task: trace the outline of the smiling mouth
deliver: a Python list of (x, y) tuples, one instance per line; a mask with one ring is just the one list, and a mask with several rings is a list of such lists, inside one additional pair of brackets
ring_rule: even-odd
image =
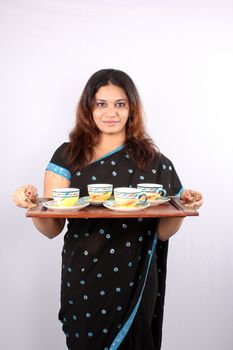
[(103, 121), (104, 124), (110, 125), (114, 125), (119, 123), (119, 121)]

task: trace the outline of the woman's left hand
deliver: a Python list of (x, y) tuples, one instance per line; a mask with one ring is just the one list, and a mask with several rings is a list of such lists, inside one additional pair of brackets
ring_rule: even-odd
[(183, 204), (193, 209), (198, 209), (202, 206), (203, 202), (203, 197), (201, 193), (197, 191), (189, 189), (187, 189), (182, 192), (180, 196), (180, 200), (182, 203)]

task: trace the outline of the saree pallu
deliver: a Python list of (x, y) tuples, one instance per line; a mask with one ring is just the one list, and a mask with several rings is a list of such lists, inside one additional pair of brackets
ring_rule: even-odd
[[(161, 345), (163, 310), (165, 290), (167, 252), (169, 242), (161, 242), (157, 240), (156, 230), (158, 223), (158, 219), (136, 218), (138, 219), (69, 219), (62, 253), (61, 307), (59, 313), (59, 318), (63, 325), (68, 349), (73, 350), (159, 350)], [(157, 156), (146, 171), (140, 170), (133, 164), (123, 146), (92, 163), (83, 170), (72, 175), (64, 156), (65, 143), (57, 149), (46, 169), (56, 173), (70, 180), (71, 186), (80, 188), (81, 197), (87, 195), (87, 185), (93, 183), (111, 183), (115, 187), (131, 186), (136, 187), (138, 183), (161, 183), (169, 195), (176, 195), (181, 189), (181, 184), (173, 165), (168, 158), (161, 154)]]

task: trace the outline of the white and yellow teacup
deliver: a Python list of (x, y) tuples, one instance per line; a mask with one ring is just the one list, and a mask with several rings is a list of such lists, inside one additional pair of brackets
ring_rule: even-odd
[(132, 207), (138, 205), (143, 204), (147, 201), (147, 197), (146, 194), (141, 191), (141, 189), (134, 188), (130, 187), (119, 187), (114, 189), (114, 198), (116, 202), (119, 206)]
[(57, 189), (53, 189), (52, 194), (53, 199), (58, 206), (65, 206), (65, 207), (77, 205), (75, 204), (78, 202), (80, 193), (80, 189), (76, 188), (55, 188)]
[(166, 197), (167, 193), (162, 184), (148, 183), (139, 183), (141, 184), (137, 184), (137, 188), (144, 192), (147, 196), (147, 200), (150, 202), (155, 201), (162, 198)]
[(113, 185), (111, 184), (90, 184), (86, 187), (88, 187), (88, 193), (90, 198), (90, 202), (101, 203), (108, 200), (111, 196), (112, 195)]

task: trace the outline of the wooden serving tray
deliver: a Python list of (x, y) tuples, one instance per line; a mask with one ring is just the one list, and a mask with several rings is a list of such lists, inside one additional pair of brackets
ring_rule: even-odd
[(170, 201), (158, 206), (150, 206), (142, 210), (132, 211), (115, 211), (108, 209), (103, 206), (98, 206), (90, 205), (82, 209), (75, 211), (63, 211), (49, 210), (43, 206), (43, 202), (48, 200), (48, 198), (45, 199), (41, 198), (39, 206), (26, 210), (26, 217), (53, 218), (136, 218), (140, 217), (144, 218), (148, 218), (175, 217), (198, 216), (199, 214), (196, 210), (189, 208), (186, 206), (182, 205), (178, 198), (172, 197), (171, 196)]

